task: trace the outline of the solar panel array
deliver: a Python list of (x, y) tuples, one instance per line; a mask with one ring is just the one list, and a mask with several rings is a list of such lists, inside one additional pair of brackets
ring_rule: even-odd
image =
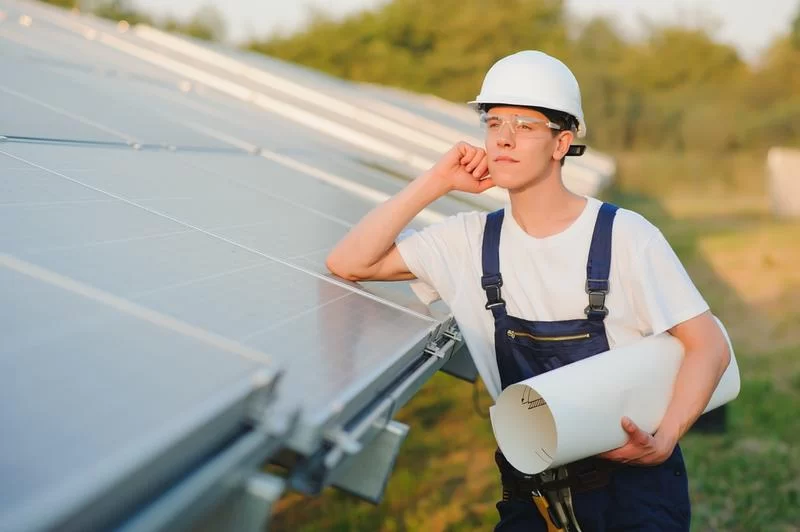
[[(270, 503), (286, 488), (286, 481), (258, 472), (281, 451), (294, 453), (296, 466), (287, 473), (290, 487), (312, 492), (341, 478), (347, 460), (388, 434), (405, 434), (390, 417), (433, 372), (454, 361), (462, 344), (446, 308), (421, 305), (405, 283), (353, 284), (331, 276), (324, 267), (325, 254), (353, 223), (400, 188), (458, 139), (478, 135), (456, 106), (376, 87), (354, 85), (269, 58), (180, 39), (147, 27), (131, 27), (28, 2), (0, 0), (0, 289), (0, 442), (0, 530), (162, 529), (196, 524), (204, 511), (217, 507), (217, 519), (238, 519), (237, 528), (261, 527)], [(498, 194), (479, 197), (446, 197), (434, 203), (411, 224), (416, 228), (464, 209), (497, 207), (503, 198)]]

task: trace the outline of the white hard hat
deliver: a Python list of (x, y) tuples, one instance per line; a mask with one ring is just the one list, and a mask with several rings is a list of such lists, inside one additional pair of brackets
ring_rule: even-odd
[(566, 113), (576, 118), (578, 122), (577, 136), (581, 138), (585, 136), (587, 129), (582, 109), (579, 85), (574, 75), (566, 65), (557, 59), (540, 51), (526, 50), (502, 58), (491, 67), (484, 78), (480, 93), (475, 100), (468, 103), (479, 111), (483, 104), (503, 104), (515, 106), (537, 107), (550, 109)]

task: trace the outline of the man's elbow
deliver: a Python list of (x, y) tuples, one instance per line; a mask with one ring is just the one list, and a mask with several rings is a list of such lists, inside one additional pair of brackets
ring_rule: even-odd
[(335, 275), (346, 280), (355, 281), (363, 280), (363, 277), (361, 276), (345, 263), (338, 258), (335, 253), (330, 253), (326, 259), (325, 264), (328, 270)]
[(723, 332), (719, 328), (717, 334), (712, 333), (708, 335), (708, 339), (704, 344), (698, 345), (695, 353), (697, 356), (704, 357), (716, 366), (718, 375), (720, 378), (730, 364), (732, 353), (728, 342)]

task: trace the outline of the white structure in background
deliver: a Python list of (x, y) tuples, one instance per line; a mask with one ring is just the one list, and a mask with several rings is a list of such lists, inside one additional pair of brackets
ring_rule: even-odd
[(774, 147), (769, 150), (767, 157), (767, 185), (772, 211), (775, 215), (785, 217), (800, 217), (800, 150), (787, 148)]

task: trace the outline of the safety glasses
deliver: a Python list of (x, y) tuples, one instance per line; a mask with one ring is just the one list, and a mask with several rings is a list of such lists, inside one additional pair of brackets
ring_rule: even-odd
[(481, 125), (488, 135), (496, 135), (505, 130), (507, 124), (515, 137), (540, 137), (550, 129), (555, 130), (562, 130), (561, 126), (550, 121), (528, 116), (523, 116), (514, 114), (510, 115), (499, 115), (483, 112), (480, 116)]

